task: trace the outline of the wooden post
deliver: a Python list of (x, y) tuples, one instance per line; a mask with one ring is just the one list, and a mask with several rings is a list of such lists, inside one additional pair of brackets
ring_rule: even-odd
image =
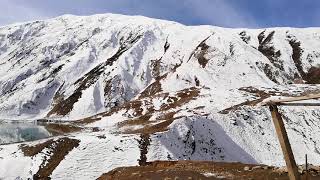
[(308, 165), (307, 154), (305, 154), (305, 162), (306, 176), (306, 180), (308, 180)]
[(283, 120), (280, 114), (276, 105), (271, 105), (269, 106), (271, 113), (276, 132), (281, 146), (286, 164), (290, 180), (300, 180), (300, 176), (298, 170), (293, 154), (288, 137), (286, 131)]

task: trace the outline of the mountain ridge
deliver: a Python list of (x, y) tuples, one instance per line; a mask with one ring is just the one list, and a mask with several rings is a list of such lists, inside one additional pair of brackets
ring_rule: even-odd
[[(142, 17), (106, 14), (91, 16), (64, 16), (48, 20), (2, 27), (0, 29), (0, 117), (4, 119), (41, 119), (58, 123), (45, 128), (59, 134), (51, 138), (26, 143), (25, 149), (19, 144), (5, 145), (0, 153), (4, 159), (0, 159), (0, 168), (12, 161), (32, 163), (21, 167), (15, 167), (20, 177), (30, 177), (44, 171), (46, 163), (54, 162), (52, 172), (45, 172), (53, 179), (63, 179), (69, 175), (75, 178), (96, 178), (106, 172), (123, 165), (130, 166), (158, 160), (197, 160), (250, 163), (283, 166), (284, 162), (271, 119), (269, 109), (255, 105), (272, 96), (298, 96), (310, 93), (319, 93), (320, 53), (320, 28), (283, 28), (259, 29), (225, 28), (210, 26), (186, 26), (173, 22)], [(297, 162), (302, 165), (306, 152), (312, 164), (320, 164), (319, 107), (280, 107)], [(37, 154), (30, 156), (23, 155), (36, 147), (44, 147), (38, 152), (56, 152), (54, 144), (68, 147), (64, 158), (59, 157), (59, 163), (49, 160), (57, 154)], [(0, 177), (17, 177), (12, 172), (0, 169)], [(77, 142), (76, 146), (69, 148), (67, 142)], [(17, 157), (11, 156), (12, 152), (17, 152)], [(91, 167), (92, 162), (99, 164)]]
[[(134, 16), (135, 17), (125, 16), (119, 16), (119, 17), (116, 15), (108, 14), (106, 15), (98, 15), (85, 17), (77, 16), (63, 16), (47, 21), (49, 22), (54, 21), (58, 21), (57, 24), (60, 21), (64, 22), (65, 21), (64, 19), (76, 18), (79, 22), (80, 20), (80, 27), (81, 25), (81, 21), (85, 22), (86, 21), (93, 18), (94, 19), (98, 19), (100, 18), (102, 22), (104, 18), (105, 22), (106, 21), (110, 20), (109, 23), (112, 23), (112, 18), (118, 17), (119, 18), (126, 18), (124, 19), (130, 18), (134, 18), (129, 21), (137, 21), (137, 19), (143, 19), (151, 21), (151, 23), (154, 21), (158, 23), (162, 23), (166, 24), (163, 26), (172, 26), (179, 25), (177, 26), (183, 29), (179, 31), (181, 31), (185, 28), (197, 29), (198, 28), (205, 29), (208, 27), (206, 26), (199, 27), (195, 26), (189, 26), (191, 27), (180, 25), (182, 24), (177, 24), (169, 21), (165, 21), (161, 20), (162, 21), (158, 22), (157, 21), (152, 19), (139, 16), (138, 17)], [(271, 43), (266, 41), (262, 41), (259, 43), (264, 43), (260, 45), (255, 44), (254, 46), (252, 43), (250, 48), (252, 48), (253, 47), (258, 49), (263, 54), (268, 58), (267, 56), (274, 56), (271, 58), (269, 58), (272, 64), (274, 58), (278, 58), (276, 54), (272, 54), (272, 51), (274, 51), (272, 42)], [(97, 26), (95, 30), (94, 28), (92, 31), (92, 35), (87, 34), (87, 39), (84, 39), (80, 42), (78, 42), (78, 45), (73, 47), (75, 45), (69, 44), (72, 47), (69, 47), (68, 46), (69, 41), (64, 44), (70, 49), (66, 51), (74, 50), (71, 48), (75, 48), (74, 51), (75, 50), (79, 47), (76, 47), (79, 46), (81, 49), (82, 43), (87, 43), (91, 36), (94, 36), (95, 33), (99, 34), (99, 25), (95, 25)], [(238, 33), (231, 32), (233, 31), (237, 31), (239, 30), (227, 29), (232, 31), (229, 33), (235, 33), (231, 35), (231, 39), (232, 38), (235, 36), (241, 36), (241, 39), (245, 41), (243, 42), (246, 42), (245, 37), (245, 31), (241, 30), (241, 32), (237, 32), (241, 35), (236, 34)], [(61, 67), (62, 69), (64, 65), (62, 64), (61, 64), (54, 69), (50, 71), (52, 71), (50, 75), (48, 76), (56, 75), (54, 74), (59, 73)], [(263, 66), (265, 73), (266, 71), (267, 76), (272, 76), (272, 67), (267, 66)], [(218, 32), (224, 29), (222, 28), (214, 27), (210, 27), (209, 30), (205, 36), (209, 36), (216, 28)], [(53, 58), (57, 59), (55, 60), (60, 59), (65, 57), (63, 56), (69, 56), (68, 53), (69, 52), (62, 52), (62, 55)], [(192, 56), (192, 52), (188, 53), (184, 53), (178, 54), (181, 56), (189, 56), (189, 53), (191, 57)], [(274, 30), (268, 29), (269, 32), (270, 30), (269, 39), (273, 38), (272, 36), (273, 36), (272, 32), (274, 32)], [(266, 29), (259, 34), (261, 38), (268, 38), (263, 36), (267, 36), (262, 33), (266, 31)], [(283, 67), (281, 67), (281, 64), (274, 64), (272, 65), (278, 66), (279, 70), (283, 71)], [(151, 25), (153, 24), (148, 24), (148, 22), (145, 28), (147, 28), (144, 30), (147, 30), (148, 26), (155, 27)], [(23, 73), (23, 76), (29, 76), (28, 71)], [(279, 31), (279, 33), (284, 33), (281, 31), (289, 31), (282, 28)], [(299, 47), (297, 43), (295, 44), (294, 43), (292, 39), (292, 46), (297, 45), (295, 46)], [(157, 26), (156, 24), (155, 28), (160, 28), (161, 25)], [(225, 53), (226, 50), (225, 49), (221, 51), (223, 53), (221, 54)], [(303, 70), (301, 66), (299, 71), (302, 72)], [(165, 37), (163, 37), (163, 39), (166, 38), (166, 41), (169, 36)], [(231, 43), (233, 43), (234, 42), (230, 42), (230, 47), (230, 49), (233, 45), (231, 47)], [(50, 59), (49, 62), (45, 62), (48, 63), (51, 65)], [(299, 55), (300, 51), (295, 54)], [(277, 80), (270, 78), (274, 81), (278, 81)], [(41, 23), (37, 21), (33, 23)], [(162, 56), (159, 53), (158, 57)], [(157, 59), (157, 57), (152, 57), (155, 59)], [(42, 28), (43, 24), (39, 27)], [(44, 57), (47, 58), (51, 58), (53, 57)], [(253, 30), (255, 31), (259, 31), (259, 29), (257, 30)], [(91, 58), (94, 58), (94, 56), (91, 56)], [(142, 23), (142, 27), (143, 25), (145, 23)], [(29, 53), (27, 52), (29, 51), (25, 52), (23, 53)], [(64, 115), (67, 115), (63, 113), (61, 113)], [(137, 30), (139, 31), (139, 29), (134, 29)], [(257, 41), (255, 40), (250, 40), (253, 41)], [(236, 42), (234, 43), (239, 43), (240, 42)], [(276, 51), (279, 52), (280, 52), (280, 50)], [(293, 39), (295, 38), (293, 35)], [(92, 48), (96, 48), (98, 47), (94, 47)], [(120, 25), (121, 26), (121, 23), (119, 23)], [(125, 27), (125, 25), (122, 25), (123, 26)], [(138, 27), (135, 28), (139, 28), (139, 26)], [(267, 40), (269, 40), (268, 39), (264, 39)], [(130, 49), (130, 48), (131, 47), (127, 48)], [(19, 62), (20, 61), (16, 62), (19, 63)], [(41, 81), (41, 80), (42, 79), (38, 80)], [(71, 31), (72, 33), (72, 28)], [(301, 30), (303, 29), (298, 29)], [(58, 32), (61, 33), (63, 32)], [(77, 42), (72, 42), (75, 43)], [(258, 42), (253, 42), (256, 43)], [(265, 46), (267, 47), (262, 47)], [(44, 49), (46, 48), (45, 46)], [(67, 53), (67, 54), (63, 54), (66, 53)], [(46, 65), (45, 63), (44, 66)], [(61, 81), (60, 84), (62, 83)]]

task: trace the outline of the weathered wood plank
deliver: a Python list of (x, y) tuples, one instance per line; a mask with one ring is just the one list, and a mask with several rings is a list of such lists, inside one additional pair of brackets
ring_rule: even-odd
[(294, 103), (287, 103), (283, 102), (281, 103), (276, 103), (273, 105), (282, 106), (316, 106), (320, 107), (320, 103), (298, 103), (300, 102)]
[(282, 97), (278, 99), (272, 99), (264, 101), (259, 104), (262, 106), (271, 105), (273, 104), (284, 103), (300, 101), (307, 100), (318, 99), (320, 98), (320, 94), (309, 94), (309, 95), (293, 97)]
[(282, 149), (287, 168), (290, 180), (300, 180), (300, 176), (294, 157), (289, 140), (287, 134), (282, 117), (278, 110), (277, 106), (276, 105), (273, 105), (269, 106), (271, 113), (276, 132)]

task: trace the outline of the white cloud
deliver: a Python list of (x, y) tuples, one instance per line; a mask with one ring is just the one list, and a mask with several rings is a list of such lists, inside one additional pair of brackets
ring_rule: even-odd
[(203, 19), (211, 24), (220, 26), (235, 27), (257, 27), (257, 24), (253, 17), (245, 12), (237, 10), (237, 9), (230, 4), (223, 0), (204, 0), (200, 1), (192, 0), (186, 0), (186, 5), (190, 6), (193, 11), (197, 17)]
[(23, 3), (17, 1), (11, 0), (3, 0), (1, 1), (0, 14), (0, 25), (4, 25), (10, 23), (21, 22), (26, 21), (39, 19), (46, 18), (46, 14), (36, 9), (31, 7), (26, 3), (28, 1), (24, 1)]

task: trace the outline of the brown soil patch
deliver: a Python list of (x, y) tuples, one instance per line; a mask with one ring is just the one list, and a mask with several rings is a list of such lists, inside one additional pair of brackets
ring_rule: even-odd
[(139, 98), (149, 97), (154, 95), (162, 91), (161, 83), (160, 81), (165, 78), (167, 77), (168, 73), (165, 74), (156, 78), (154, 82), (147, 87), (142, 93), (141, 91)]
[(250, 101), (246, 101), (242, 103), (238, 104), (235, 105), (228, 108), (224, 109), (220, 111), (218, 112), (222, 114), (227, 114), (232, 111), (238, 110), (239, 109), (243, 106), (252, 106), (256, 105), (264, 100), (263, 98), (261, 98), (254, 100)]
[(55, 141), (51, 140), (48, 141), (40, 145), (38, 145), (31, 147), (26, 146), (22, 147), (22, 149), (24, 153), (25, 154), (33, 156), (40, 152), (45, 148), (46, 148), (48, 152), (40, 166), (38, 171), (35, 175), (34, 173), (33, 179), (50, 179), (51, 174), (69, 152), (74, 148), (79, 146), (80, 141), (75, 139), (70, 139), (66, 137), (65, 138), (61, 138)]
[(190, 87), (192, 88), (185, 89), (177, 92), (176, 96), (169, 96), (167, 100), (167, 104), (163, 104), (160, 109), (161, 109), (160, 111), (170, 110), (170, 109), (181, 106), (186, 103), (191, 101), (194, 98), (200, 95), (200, 90), (194, 87)]
[[(149, 162), (146, 166), (134, 167), (125, 167), (117, 168), (109, 172), (104, 174), (100, 177), (98, 179), (102, 180), (106, 179), (111, 180), (120, 180), (143, 179), (201, 179), (205, 180), (206, 179), (232, 179), (237, 180), (258, 179), (268, 179), (289, 180), (287, 172), (278, 170), (276, 168), (263, 165), (255, 165), (236, 163), (211, 162), (195, 161), (156, 161), (154, 162)], [(318, 179), (320, 176), (319, 172), (310, 172), (309, 175), (310, 179), (313, 180)], [(305, 175), (303, 174), (302, 178), (304, 178)]]
[(74, 121), (72, 123), (76, 125), (81, 125), (88, 124), (101, 120), (102, 117), (110, 116), (115, 113), (119, 111), (120, 109), (121, 111), (122, 106), (118, 107), (114, 107), (110, 109), (112, 110), (109, 111), (100, 113), (93, 116), (89, 117)]
[(54, 114), (61, 115), (65, 116), (66, 115), (72, 110), (73, 106), (78, 100), (82, 95), (82, 90), (80, 90), (74, 93), (69, 97), (67, 99), (63, 100), (62, 101), (57, 103), (53, 108), (47, 115), (47, 117), (49, 117)]
[(132, 119), (123, 121), (118, 124), (119, 127), (129, 126), (142, 125), (148, 124), (149, 119), (151, 118), (152, 114), (145, 114), (147, 115), (143, 115), (137, 118)]
[[(149, 121), (151, 115), (145, 115), (135, 119), (131, 120), (124, 121), (118, 124), (120, 125), (117, 125), (121, 128), (122, 127), (128, 127), (136, 125), (140, 125), (144, 127), (137, 129), (134, 129), (136, 130), (128, 128), (122, 133), (131, 134), (137, 134), (141, 133), (146, 134), (153, 134), (153, 133), (166, 131), (168, 126), (176, 119), (180, 118), (181, 117), (173, 118), (173, 116), (177, 113), (175, 112), (170, 112), (163, 114), (156, 118), (156, 121)], [(155, 122), (160, 121), (161, 121), (163, 122), (157, 123)], [(150, 123), (156, 123), (156, 124), (151, 125), (153, 124)]]
[(24, 144), (20, 145), (20, 147), (19, 147), (22, 151), (25, 156), (30, 156), (28, 157), (34, 156), (41, 152), (42, 150), (50, 145), (54, 142), (53, 139), (51, 139), (47, 141), (42, 143), (37, 144), (33, 146), (29, 146)]
[[(181, 117), (173, 117), (177, 112), (173, 110), (173, 109), (181, 106), (191, 101), (200, 94), (200, 90), (194, 87), (190, 88), (179, 91), (174, 95), (170, 95), (166, 93), (157, 96), (166, 99), (166, 103), (161, 105), (159, 110), (155, 110), (153, 106), (149, 107), (147, 112), (145, 114), (133, 119), (126, 120), (118, 124), (120, 128), (123, 127), (128, 127), (138, 125), (144, 126), (139, 129), (132, 129), (128, 128), (124, 133), (134, 133), (151, 134), (157, 132), (161, 132), (166, 131), (168, 126), (176, 119)], [(150, 118), (157, 113), (158, 113), (155, 121), (150, 121)], [(157, 123), (157, 121), (160, 122), (161, 123)]]
[(241, 91), (243, 91), (254, 94), (257, 98), (256, 100), (246, 101), (236, 105), (230, 107), (220, 111), (218, 112), (222, 114), (227, 114), (231, 111), (234, 111), (239, 109), (243, 106), (254, 106), (261, 102), (265, 99), (273, 95), (275, 95), (275, 92), (268, 92), (261, 90), (258, 89), (253, 87), (243, 87), (238, 89)]
[(168, 130), (168, 126), (175, 120), (181, 117), (175, 117), (177, 118), (173, 118), (165, 120), (164, 121), (154, 125), (148, 125), (140, 129), (129, 131), (124, 132), (127, 133), (142, 133), (153, 134), (157, 132), (161, 132), (166, 131)]
[(33, 146), (29, 146), (24, 144), (21, 145), (20, 148), (25, 156), (33, 157), (34, 156), (40, 153), (45, 149), (48, 151), (44, 157), (43, 161), (40, 166), (38, 171), (35, 175), (34, 173), (33, 179), (50, 179), (50, 177), (49, 177), (54, 170), (60, 163), (69, 152), (74, 148), (79, 146), (80, 140), (72, 139), (65, 137), (57, 140), (55, 140), (51, 139), (45, 142), (37, 144)]
[(99, 116), (97, 115), (96, 115), (92, 117), (89, 117), (79, 120), (73, 122), (73, 123), (78, 124), (88, 124), (101, 120), (101, 118), (96, 116)]
[(311, 67), (306, 75), (307, 81), (307, 83), (312, 84), (320, 84), (320, 67)]
[(161, 132), (166, 131), (168, 130), (168, 126), (175, 120), (181, 117), (172, 118), (174, 117), (171, 118), (159, 123), (152, 126), (148, 126), (144, 128), (143, 127), (140, 131), (144, 132), (145, 133), (153, 134), (157, 132)]
[[(153, 127), (147, 126), (148, 132), (151, 132), (150, 128), (155, 129), (166, 125), (166, 123), (170, 125), (173, 121), (169, 117), (176, 112), (165, 112), (172, 109), (183, 105), (189, 102), (195, 98), (200, 95), (200, 90), (195, 87), (191, 87), (177, 92), (175, 96), (169, 96), (169, 93), (153, 94), (145, 98), (141, 97), (135, 100), (124, 103), (122, 106), (112, 108), (110, 111), (98, 114), (94, 116), (71, 122), (77, 125), (87, 124), (95, 122), (101, 120), (101, 118), (106, 116), (110, 116), (114, 113), (124, 109), (128, 111), (130, 110), (134, 110), (133, 118), (129, 119), (118, 124), (119, 127), (139, 125), (146, 125), (150, 124), (149, 121), (150, 117), (156, 112), (163, 112), (160, 116), (164, 116), (164, 118), (157, 118), (157, 120), (168, 120), (165, 118), (169, 118), (169, 122), (160, 123), (160, 124)], [(156, 111), (153, 104), (150, 102), (151, 98), (155, 98), (160, 97), (164, 99), (167, 98), (167, 103), (162, 105), (160, 109)], [(143, 115), (142, 105), (148, 109)], [(144, 132), (139, 131), (129, 131), (125, 133), (133, 133)], [(166, 128), (160, 128), (162, 132)]]
[(134, 115), (137, 116), (142, 115), (143, 110), (142, 107), (142, 101), (136, 100), (135, 102), (135, 100), (124, 104), (121, 109), (126, 109), (127, 111), (132, 110), (134, 110)]
[(80, 127), (69, 124), (55, 124), (49, 123), (51, 124), (46, 124), (45, 127), (52, 135), (57, 136), (55, 135), (60, 135), (68, 133), (78, 132), (82, 130), (82, 128)]

